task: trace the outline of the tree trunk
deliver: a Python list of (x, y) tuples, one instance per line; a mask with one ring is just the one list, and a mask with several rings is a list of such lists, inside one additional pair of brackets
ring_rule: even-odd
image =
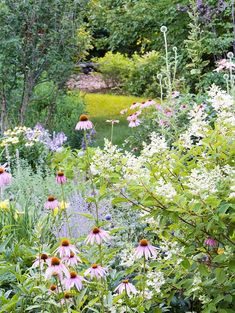
[(24, 85), (22, 97), (21, 103), (19, 111), (19, 117), (20, 125), (24, 125), (25, 121), (26, 114), (28, 106), (32, 93), (34, 85), (34, 81), (32, 77), (32, 74), (31, 76), (27, 74), (26, 73), (24, 81)]
[(4, 87), (2, 87), (1, 92), (1, 110), (0, 125), (0, 129), (2, 133), (5, 129), (6, 125), (6, 123), (7, 108), (5, 92)]

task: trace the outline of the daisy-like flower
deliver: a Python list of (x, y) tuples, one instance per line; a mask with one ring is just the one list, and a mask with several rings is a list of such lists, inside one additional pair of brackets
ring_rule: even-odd
[(218, 243), (216, 240), (210, 237), (208, 238), (204, 241), (204, 244), (214, 248), (217, 247)]
[(52, 284), (49, 289), (49, 294), (53, 294), (58, 292), (58, 287), (54, 284)]
[(59, 171), (56, 176), (56, 182), (59, 184), (65, 184), (67, 180), (66, 176), (65, 176), (63, 171)]
[(120, 111), (120, 114), (123, 115), (127, 113), (128, 109), (124, 109)]
[(90, 276), (92, 278), (96, 277), (97, 279), (104, 278), (107, 274), (107, 273), (106, 269), (101, 266), (97, 264), (92, 264), (91, 267), (86, 270), (84, 274), (86, 276)]
[(65, 264), (72, 267), (78, 264), (79, 262), (82, 263), (82, 261), (75, 253), (71, 252), (70, 251), (70, 256), (65, 256), (62, 260)]
[(138, 111), (132, 114), (127, 117), (127, 122), (128, 120), (129, 124), (128, 126), (132, 128), (135, 127), (139, 126), (141, 122), (138, 118), (138, 117), (141, 113), (141, 111)]
[(179, 91), (173, 91), (172, 94), (172, 98), (176, 98), (179, 97), (180, 93)]
[(45, 276), (46, 279), (50, 279), (53, 276), (58, 276), (61, 281), (62, 278), (64, 273), (66, 277), (69, 277), (69, 272), (68, 270), (63, 263), (62, 264), (60, 259), (56, 257), (52, 257), (50, 260), (50, 264), (48, 268), (46, 269)]
[(83, 277), (78, 275), (77, 274), (77, 273), (73, 271), (74, 272), (69, 272), (70, 276), (65, 279), (64, 282), (63, 281), (66, 290), (70, 290), (71, 288), (76, 287), (76, 288), (79, 292), (81, 290), (83, 286), (82, 281), (83, 281)]
[(119, 120), (106, 120), (107, 123), (111, 123), (112, 125), (120, 123), (119, 122)]
[(143, 258), (147, 259), (151, 257), (156, 258), (156, 248), (154, 246), (150, 245), (148, 241), (146, 239), (142, 239), (141, 241), (140, 239), (139, 245), (136, 249), (134, 255), (138, 258), (145, 257)]
[(82, 114), (80, 117), (79, 121), (76, 126), (75, 129), (76, 130), (88, 130), (93, 128), (93, 123), (89, 120), (87, 115), (86, 114)]
[(157, 103), (153, 100), (151, 99), (147, 100), (146, 102), (142, 102), (140, 106), (142, 108), (146, 108), (151, 106)]
[(63, 241), (62, 239), (60, 246), (56, 249), (54, 253), (56, 254), (59, 253), (60, 258), (64, 257), (65, 256), (70, 257), (71, 252), (74, 253), (74, 254), (79, 252), (75, 246), (71, 244), (70, 244), (69, 240), (65, 239)]
[(141, 105), (141, 103), (136, 102), (138, 103), (133, 103), (130, 107), (131, 110), (133, 110), (140, 107)]
[(103, 242), (101, 241), (106, 241), (110, 239), (111, 238), (108, 232), (103, 230), (102, 229), (98, 227), (94, 227), (87, 237), (85, 241), (86, 244), (94, 244), (96, 242), (97, 244), (101, 244)]
[(51, 209), (53, 210), (59, 207), (59, 203), (57, 199), (53, 196), (49, 196), (47, 201), (44, 206), (46, 209)]
[(169, 108), (168, 108), (164, 110), (164, 114), (169, 117), (171, 117), (173, 115), (173, 111)]
[(41, 271), (46, 263), (48, 265), (50, 264), (50, 260), (49, 256), (45, 253), (43, 253), (39, 255), (33, 263), (32, 266), (32, 268), (35, 268), (40, 267)]
[(7, 173), (5, 168), (4, 166), (0, 166), (0, 188), (3, 187), (4, 187), (10, 184), (11, 182), (12, 177), (10, 173), (9, 175), (8, 171)]
[(120, 294), (124, 292), (129, 296), (131, 293), (136, 294), (137, 292), (137, 291), (134, 285), (130, 283), (128, 279), (126, 279), (121, 282), (123, 283), (120, 283), (114, 291), (116, 292), (116, 291)]

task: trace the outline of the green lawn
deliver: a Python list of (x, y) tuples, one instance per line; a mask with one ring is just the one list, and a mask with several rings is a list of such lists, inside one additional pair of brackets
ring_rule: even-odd
[(116, 119), (120, 120), (119, 124), (114, 125), (113, 144), (121, 145), (123, 142), (130, 134), (131, 129), (129, 128), (126, 120), (126, 116), (119, 115), (121, 110), (127, 108), (134, 102), (140, 102), (144, 101), (144, 99), (131, 96), (125, 96), (105, 94), (97, 94), (91, 93), (83, 95), (85, 100), (87, 113), (94, 124), (97, 132), (96, 141), (96, 146), (103, 146), (104, 138), (110, 139), (111, 133), (111, 125), (105, 121), (107, 120)]

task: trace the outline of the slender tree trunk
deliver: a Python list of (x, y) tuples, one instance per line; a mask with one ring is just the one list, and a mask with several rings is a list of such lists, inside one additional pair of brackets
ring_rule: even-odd
[(28, 106), (32, 93), (34, 85), (34, 81), (32, 77), (26, 73), (25, 75), (24, 84), (23, 90), (21, 103), (19, 111), (19, 120), (21, 125), (24, 125)]
[(0, 129), (2, 133), (5, 130), (6, 124), (7, 106), (7, 105), (5, 93), (4, 86), (3, 86), (1, 90), (1, 110), (0, 125)]

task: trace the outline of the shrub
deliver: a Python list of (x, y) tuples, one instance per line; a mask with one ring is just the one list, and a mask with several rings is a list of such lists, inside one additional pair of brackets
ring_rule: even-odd
[(93, 60), (99, 64), (99, 69), (103, 76), (108, 86), (112, 86), (121, 85), (125, 82), (129, 75), (129, 71), (130, 71), (132, 65), (132, 61), (127, 57), (118, 52), (117, 53), (107, 52), (104, 57), (95, 59)]
[(159, 84), (157, 80), (157, 74), (160, 73), (162, 64), (161, 59), (159, 52), (152, 51), (141, 56), (134, 54), (132, 58), (133, 62), (133, 66), (131, 68), (130, 73), (127, 80), (125, 84), (125, 89), (131, 94), (139, 96), (141, 95), (148, 96), (159, 96), (160, 92), (159, 88)]

